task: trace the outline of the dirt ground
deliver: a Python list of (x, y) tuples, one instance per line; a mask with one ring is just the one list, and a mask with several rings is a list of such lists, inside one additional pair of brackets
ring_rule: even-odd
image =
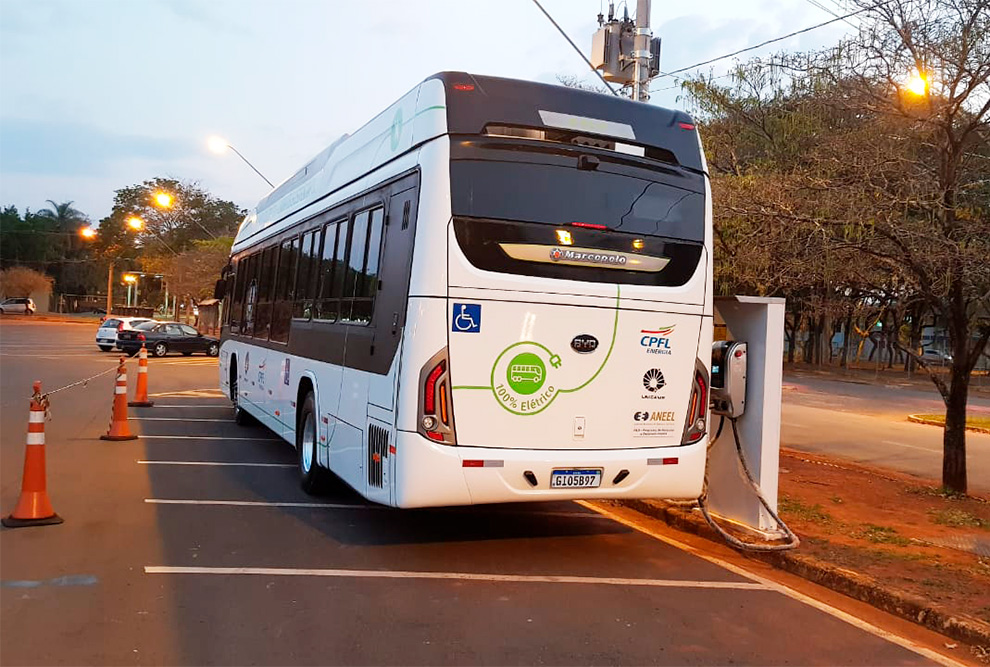
[[(951, 611), (990, 623), (990, 497), (958, 497), (943, 492), (931, 481), (792, 450), (781, 449), (779, 514), (802, 539), (802, 552), (875, 579), (883, 583), (927, 599)], [(982, 540), (982, 556), (964, 549)]]

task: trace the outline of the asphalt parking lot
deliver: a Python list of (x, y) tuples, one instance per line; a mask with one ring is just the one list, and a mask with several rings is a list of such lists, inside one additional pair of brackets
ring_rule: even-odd
[[(938, 653), (940, 637), (851, 603), (842, 610), (817, 587), (795, 589), (729, 557), (714, 555), (660, 528), (631, 520), (623, 510), (568, 502), (405, 511), (369, 504), (342, 487), (315, 498), (298, 489), (294, 449), (263, 428), (235, 426), (229, 404), (216, 390), (216, 359), (168, 357), (150, 362), (149, 379), (154, 408), (131, 409), (131, 425), (141, 438), (126, 442), (100, 442), (109, 417), (113, 374), (52, 397), (52, 419), (47, 425), (48, 491), (65, 524), (0, 532), (0, 651), (4, 664), (804, 664), (853, 665), (954, 663)], [(41, 378), (47, 390), (108, 368), (116, 357), (96, 351), (89, 326), (0, 323), (2, 510), (9, 513), (18, 496), (30, 381)]]

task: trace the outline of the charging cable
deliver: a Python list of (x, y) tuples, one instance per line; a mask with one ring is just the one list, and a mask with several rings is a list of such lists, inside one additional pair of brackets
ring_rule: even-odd
[[(744, 542), (727, 532), (715, 522), (709, 512), (707, 500), (708, 490), (708, 467), (706, 461), (706, 466), (702, 492), (701, 496), (690, 504), (697, 503), (707, 523), (727, 542), (735, 548), (746, 551), (769, 552), (790, 550), (796, 548), (800, 545), (800, 540), (771, 507), (749, 469), (742, 447), (735, 418), (730, 418), (731, 424), (738, 460), (745, 477), (763, 507), (775, 521), (787, 538), (787, 542), (779, 544), (761, 544)], [(709, 454), (713, 446), (721, 434), (725, 419), (723, 414), (720, 421), (715, 437), (709, 441), (708, 450)]]

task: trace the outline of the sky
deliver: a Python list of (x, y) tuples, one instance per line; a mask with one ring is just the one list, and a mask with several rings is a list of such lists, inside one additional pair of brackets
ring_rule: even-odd
[[(531, 0), (142, 0), (0, 0), (0, 205), (35, 210), (69, 200), (95, 223), (111, 212), (115, 191), (160, 176), (195, 182), (218, 197), (251, 209), (270, 187), (231, 151), (218, 156), (207, 149), (207, 137), (221, 135), (277, 185), (342, 134), (352, 132), (425, 78), (438, 71), (452, 70), (555, 83), (557, 75), (574, 75), (590, 83), (598, 80)], [(840, 0), (708, 0), (682, 3), (654, 0), (651, 15), (652, 31), (663, 40), (661, 69), (669, 72), (835, 18), (820, 7), (844, 14)], [(543, 5), (587, 56), (604, 0), (541, 0)], [(743, 55), (763, 56), (778, 50), (805, 50), (832, 45), (853, 28), (842, 21)], [(653, 81), (652, 104), (686, 109), (670, 77)], [(701, 69), (719, 75), (733, 65), (730, 58)]]

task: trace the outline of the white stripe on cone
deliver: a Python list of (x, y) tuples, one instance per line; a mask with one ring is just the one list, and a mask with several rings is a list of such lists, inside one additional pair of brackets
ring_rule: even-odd
[(30, 433), (27, 434), (26, 445), (44, 445), (45, 441), (44, 432), (36, 433)]
[(29, 414), (29, 423), (43, 423), (45, 414), (43, 410), (31, 410)]

